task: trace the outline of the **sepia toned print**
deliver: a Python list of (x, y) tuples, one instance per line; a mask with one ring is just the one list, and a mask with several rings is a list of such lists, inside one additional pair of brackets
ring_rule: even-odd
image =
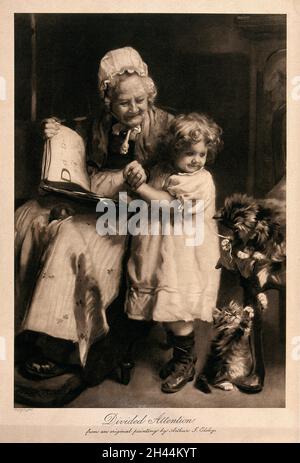
[[(14, 423), (14, 412), (26, 423), (44, 410), (61, 416), (63, 427), (73, 413), (75, 426), (66, 433), (72, 441), (101, 441), (105, 439), (143, 441), (148, 439), (186, 441), (239, 441), (239, 436), (231, 437), (231, 427), (239, 426), (238, 412), (246, 417), (241, 434), (248, 429), (251, 442), (261, 426), (266, 426), (260, 441), (276, 439), (280, 429), (274, 424), (267, 426), (267, 414), (257, 427), (254, 423), (263, 411), (283, 417), (281, 440), (297, 441), (297, 394), (291, 391), (291, 378), (297, 378), (297, 318), (286, 272), (287, 245), (286, 191), (291, 187), (287, 175), (293, 122), (287, 103), (289, 50), (287, 40), (292, 9), (269, 8), (246, 11), (209, 11), (200, 3), (197, 11), (138, 11), (109, 10), (18, 12), (14, 13), (14, 210), (15, 214), (14, 293), (7, 300), (13, 301), (14, 317), (9, 318), (13, 333), (9, 353), (14, 373), (10, 378), (10, 423)], [(224, 408), (233, 418), (227, 426)], [(81, 422), (82, 410), (90, 409)]]

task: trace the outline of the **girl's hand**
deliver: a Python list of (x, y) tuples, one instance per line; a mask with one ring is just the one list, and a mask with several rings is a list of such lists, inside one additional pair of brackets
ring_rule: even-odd
[(43, 135), (45, 139), (50, 139), (57, 134), (59, 130), (61, 125), (59, 120), (55, 118), (46, 118), (48, 119), (44, 119), (42, 123), (42, 129)]
[(123, 171), (123, 176), (127, 183), (128, 183), (132, 190), (136, 190), (138, 188), (144, 183), (147, 181), (147, 176), (144, 169), (141, 164), (137, 161), (133, 161), (126, 166)]

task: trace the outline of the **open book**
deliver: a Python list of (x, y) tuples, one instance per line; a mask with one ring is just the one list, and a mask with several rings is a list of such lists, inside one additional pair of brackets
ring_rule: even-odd
[(49, 192), (66, 195), (74, 199), (82, 199), (90, 201), (98, 201), (104, 198), (90, 191), (90, 179), (86, 167), (86, 159), (85, 146), (82, 138), (74, 131), (65, 126), (61, 126), (59, 132), (54, 136), (46, 141), (44, 147), (40, 188)]

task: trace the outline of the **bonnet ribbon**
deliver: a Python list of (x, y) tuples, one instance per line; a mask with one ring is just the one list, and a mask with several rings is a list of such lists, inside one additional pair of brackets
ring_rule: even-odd
[[(127, 133), (125, 139), (122, 144), (120, 150), (120, 154), (125, 156), (128, 152), (129, 148), (129, 140), (135, 140), (137, 134), (141, 133), (141, 127), (140, 125), (130, 129), (126, 129)], [(124, 126), (118, 123), (113, 126), (112, 131), (114, 135), (119, 135), (122, 130), (124, 130)]]

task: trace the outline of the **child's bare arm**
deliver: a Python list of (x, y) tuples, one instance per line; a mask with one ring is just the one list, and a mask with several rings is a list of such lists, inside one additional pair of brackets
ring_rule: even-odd
[(150, 185), (146, 183), (143, 183), (140, 187), (136, 189), (136, 193), (143, 199), (149, 202), (152, 200), (167, 200), (168, 202), (172, 202), (175, 198), (168, 193), (167, 191), (155, 189)]

